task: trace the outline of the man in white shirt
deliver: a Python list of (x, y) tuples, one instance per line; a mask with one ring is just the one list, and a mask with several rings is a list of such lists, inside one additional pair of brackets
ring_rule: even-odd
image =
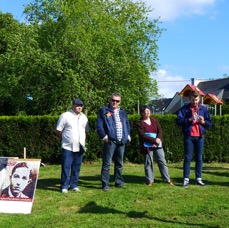
[(58, 136), (62, 138), (62, 144), (61, 142), (62, 152), (62, 156), (61, 185), (61, 189), (62, 193), (68, 193), (68, 187), (76, 192), (80, 192), (78, 186), (78, 182), (80, 171), (81, 166), (83, 159), (84, 153), (86, 149), (85, 145), (86, 133), (88, 130), (88, 119), (85, 114), (82, 113), (83, 106), (83, 102), (79, 99), (75, 99), (72, 103), (72, 109), (64, 113), (60, 116), (57, 124), (56, 129)]

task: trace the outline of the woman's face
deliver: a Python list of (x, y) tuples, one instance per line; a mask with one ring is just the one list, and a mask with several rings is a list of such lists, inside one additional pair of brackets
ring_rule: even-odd
[(150, 109), (146, 108), (142, 113), (143, 119), (149, 118), (151, 114), (151, 113)]

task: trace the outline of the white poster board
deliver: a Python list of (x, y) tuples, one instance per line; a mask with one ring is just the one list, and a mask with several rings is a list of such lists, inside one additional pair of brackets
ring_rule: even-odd
[(8, 158), (0, 157), (0, 213), (20, 213), (27, 214), (31, 213), (33, 201), (34, 199), (37, 182), (41, 159), (22, 159)]

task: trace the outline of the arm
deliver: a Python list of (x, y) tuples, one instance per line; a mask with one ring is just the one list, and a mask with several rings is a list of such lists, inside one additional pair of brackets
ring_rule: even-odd
[(188, 110), (190, 109), (185, 108), (181, 108), (178, 112), (176, 122), (176, 124), (180, 126), (184, 126), (188, 124), (191, 124), (193, 120), (193, 117), (191, 111)]
[(104, 139), (106, 136), (107, 135), (104, 128), (104, 118), (103, 111), (101, 108), (98, 113), (97, 119), (96, 122), (96, 129), (98, 134), (101, 139)]
[(205, 127), (210, 127), (212, 124), (212, 120), (209, 112), (205, 106), (203, 109), (204, 112), (202, 117), (201, 115), (200, 118), (199, 117), (198, 122), (204, 126)]
[(62, 132), (57, 130), (56, 129), (56, 133), (59, 138), (62, 138)]

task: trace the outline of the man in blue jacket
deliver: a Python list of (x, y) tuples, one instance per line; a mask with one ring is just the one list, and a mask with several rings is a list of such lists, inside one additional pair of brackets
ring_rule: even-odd
[(130, 140), (130, 126), (126, 111), (119, 107), (121, 101), (121, 97), (119, 93), (113, 93), (110, 98), (109, 105), (101, 108), (98, 113), (96, 125), (96, 129), (99, 136), (104, 142), (103, 146), (102, 165), (101, 173), (102, 179), (102, 187), (103, 191), (108, 192), (109, 190), (110, 166), (112, 162), (112, 157), (114, 160), (114, 171), (115, 187), (124, 187), (124, 181), (122, 176), (123, 160), (125, 148), (125, 144)]
[(182, 126), (182, 130), (184, 137), (184, 153), (183, 176), (183, 187), (187, 188), (189, 183), (190, 165), (192, 158), (192, 153), (194, 148), (195, 154), (195, 169), (196, 183), (201, 186), (206, 186), (202, 181), (202, 156), (204, 141), (204, 136), (206, 132), (206, 128), (211, 126), (212, 122), (211, 117), (209, 112), (205, 106), (199, 104), (200, 96), (199, 92), (195, 90), (191, 92), (190, 97), (190, 103), (182, 107), (178, 112), (177, 119), (176, 121), (178, 125)]

